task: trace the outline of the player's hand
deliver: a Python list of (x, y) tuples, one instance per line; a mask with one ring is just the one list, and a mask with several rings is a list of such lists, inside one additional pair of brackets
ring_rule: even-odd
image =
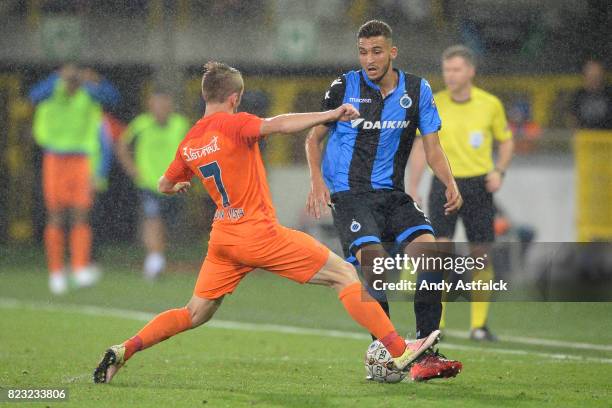
[(347, 121), (355, 119), (359, 117), (360, 115), (359, 111), (351, 104), (346, 103), (340, 106), (332, 111), (334, 115), (334, 121)]
[(463, 204), (463, 200), (457, 186), (453, 180), (453, 183), (448, 186), (445, 192), (446, 199), (447, 201), (444, 205), (444, 209), (445, 215), (449, 215), (459, 210)]
[(491, 193), (495, 193), (501, 188), (503, 177), (499, 170), (495, 169), (486, 175), (485, 180), (485, 186), (487, 191)]
[(321, 217), (321, 214), (329, 214), (329, 207), (331, 204), (330, 192), (322, 179), (315, 180), (311, 184), (311, 189), (307, 201), (307, 210), (308, 214), (318, 219)]
[(182, 194), (187, 192), (191, 187), (191, 183), (187, 181), (185, 182), (180, 182), (175, 184), (173, 188), (173, 192), (175, 193)]

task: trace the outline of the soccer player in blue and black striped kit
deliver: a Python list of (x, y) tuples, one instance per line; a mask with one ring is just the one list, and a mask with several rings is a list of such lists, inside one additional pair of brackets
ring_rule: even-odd
[[(372, 284), (371, 258), (387, 256), (387, 249), (418, 257), (435, 242), (434, 231), (429, 220), (409, 195), (405, 193), (404, 180), (405, 167), (418, 129), (422, 137), (428, 163), (436, 175), (446, 187), (445, 213), (449, 214), (457, 211), (462, 205), (462, 199), (437, 135), (442, 125), (427, 80), (393, 68), (398, 49), (393, 45), (391, 28), (382, 21), (373, 20), (366, 23), (358, 30), (358, 47), (361, 70), (348, 72), (333, 81), (323, 100), (323, 110), (332, 109), (344, 103), (351, 103), (360, 111), (361, 117), (351, 121), (330, 123), (313, 128), (308, 135), (306, 146), (312, 186), (307, 205), (309, 213), (319, 218), (322, 210), (331, 207), (335, 226), (339, 234), (347, 261), (363, 266), (362, 272), (368, 285)], [(441, 312), (441, 293), (416, 291), (414, 304), (417, 339), (426, 337), (439, 327)], [(436, 351), (432, 351), (412, 367), (411, 375), (414, 380), (455, 377), (463, 367), (460, 362), (447, 359)], [(371, 291), (388, 314), (388, 305), (384, 292)], [(323, 141), (328, 134), (328, 142), (323, 154)], [(382, 245), (392, 243), (392, 249)]]

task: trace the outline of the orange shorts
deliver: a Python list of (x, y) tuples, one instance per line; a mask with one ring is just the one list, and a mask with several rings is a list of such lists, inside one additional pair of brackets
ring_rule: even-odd
[(300, 283), (306, 283), (325, 265), (329, 256), (329, 249), (305, 233), (290, 229), (279, 225), (276, 229), (277, 233), (264, 240), (259, 240), (252, 243), (237, 245), (225, 245), (209, 243), (208, 252), (200, 271), (193, 294), (202, 298), (215, 299), (227, 294), (232, 293), (239, 283), (248, 273), (256, 268), (261, 268)]
[(93, 193), (89, 162), (87, 155), (45, 153), (43, 159), (42, 177), (44, 198), (47, 208), (51, 210), (61, 210), (67, 208), (87, 209), (92, 207)]

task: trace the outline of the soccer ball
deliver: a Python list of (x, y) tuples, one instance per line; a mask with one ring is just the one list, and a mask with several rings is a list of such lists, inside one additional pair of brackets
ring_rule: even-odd
[(371, 343), (366, 352), (365, 359), (366, 379), (384, 383), (397, 383), (403, 380), (406, 376), (407, 372), (402, 372), (394, 368), (391, 354), (379, 340), (376, 340)]

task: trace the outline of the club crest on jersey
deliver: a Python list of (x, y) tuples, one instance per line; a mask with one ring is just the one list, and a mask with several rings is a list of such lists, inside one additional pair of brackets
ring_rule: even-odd
[(402, 108), (407, 109), (411, 107), (413, 102), (409, 95), (407, 94), (405, 94), (400, 98), (399, 103)]
[(352, 232), (356, 232), (360, 231), (361, 228), (361, 224), (355, 220), (353, 220), (350, 226), (351, 233)]
[(214, 136), (210, 143), (202, 147), (198, 148), (194, 148), (184, 147), (183, 150), (183, 154), (187, 162), (195, 160), (208, 155), (215, 152), (219, 151), (220, 149), (218, 145), (218, 136)]

